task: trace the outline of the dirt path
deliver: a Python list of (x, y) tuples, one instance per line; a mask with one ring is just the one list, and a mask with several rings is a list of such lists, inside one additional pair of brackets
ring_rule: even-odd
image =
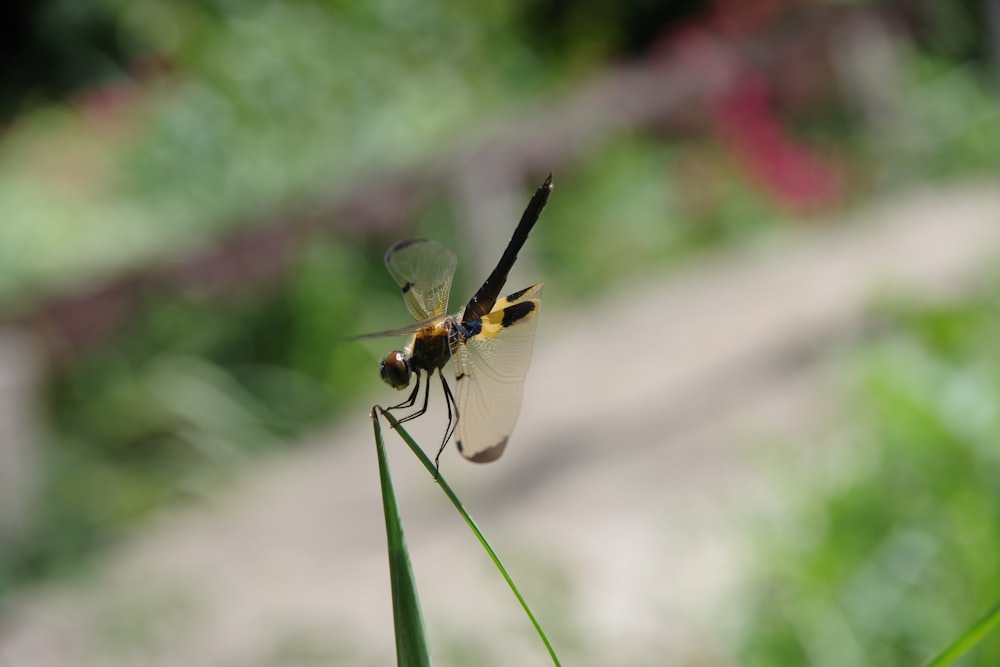
[[(521, 420), (504, 460), (492, 466), (468, 465), (451, 452), (442, 465), (533, 604), (567, 665), (651, 665), (664, 663), (732, 664), (713, 640), (721, 603), (739, 580), (746, 518), (777, 501), (760, 461), (795, 451), (834, 420), (835, 373), (827, 351), (855, 328), (874, 294), (884, 291), (943, 296), (961, 292), (1000, 249), (1000, 188), (992, 184), (916, 192), (859, 212), (855, 224), (812, 231), (675, 270), (571, 313), (547, 300)], [(311, 445), (256, 465), (208, 504), (166, 512), (78, 579), (24, 592), (0, 627), (0, 667), (385, 665), (394, 663), (383, 528), (369, 424), (361, 409), (354, 419), (315, 436)], [(544, 653), (511, 596), (465, 528), (411, 457), (397, 445), (392, 460), (434, 654), (441, 665), (546, 665)], [(433, 442), (443, 421), (431, 414), (412, 430), (419, 440)]]

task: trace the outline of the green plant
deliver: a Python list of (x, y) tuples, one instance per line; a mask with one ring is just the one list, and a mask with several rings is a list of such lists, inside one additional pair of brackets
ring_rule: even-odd
[(399, 665), (417, 665), (430, 664), (416, 590), (387, 464), (378, 416), (385, 417), (440, 487), (478, 540), (510, 588), (544, 644), (554, 665), (559, 666), (560, 662), (546, 634), (493, 548), (434, 464), (393, 415), (376, 405), (371, 412), (378, 456), (382, 494), (387, 526), (390, 572), (392, 586), (396, 635), (397, 659)]
[[(807, 488), (795, 486), (790, 493), (792, 509), (775, 523), (776, 530), (756, 533), (761, 551), (739, 650), (744, 665), (918, 665), (960, 635), (1000, 597), (1000, 448), (1000, 362), (994, 350), (1000, 335), (1000, 309), (995, 291), (952, 306), (898, 309), (888, 315), (895, 324), (892, 332), (866, 345), (857, 356), (857, 388), (848, 435), (830, 444), (823, 470), (811, 469), (793, 477), (807, 480)], [(1000, 662), (1000, 635), (979, 632), (977, 645), (965, 658), (964, 665), (994, 665)]]

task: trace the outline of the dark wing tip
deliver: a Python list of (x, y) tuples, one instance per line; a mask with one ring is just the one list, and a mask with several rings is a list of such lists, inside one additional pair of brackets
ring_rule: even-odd
[(497, 460), (502, 454), (508, 441), (507, 436), (498, 443), (479, 452), (472, 456), (466, 456), (463, 450), (461, 441), (457, 441), (458, 450), (469, 460), (478, 463), (487, 463)]
[(553, 182), (553, 178), (552, 173), (549, 173), (547, 177), (543, 183), (541, 187), (550, 191), (554, 188)]
[(424, 238), (418, 238), (407, 238), (394, 243), (386, 252), (384, 256), (384, 261), (388, 263), (392, 254), (408, 246), (428, 241)]

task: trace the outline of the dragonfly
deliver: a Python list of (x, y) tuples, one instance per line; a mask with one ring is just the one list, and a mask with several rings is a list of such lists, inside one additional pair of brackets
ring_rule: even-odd
[[(532, 196), (499, 262), (464, 308), (453, 316), (447, 314), (451, 285), (457, 262), (456, 254), (439, 242), (422, 238), (400, 240), (388, 249), (384, 258), (386, 268), (400, 289), (406, 307), (417, 323), (407, 327), (362, 336), (412, 335), (404, 349), (391, 351), (380, 363), (381, 380), (398, 390), (406, 389), (415, 377), (414, 385), (407, 399), (386, 411), (406, 410), (415, 407), (424, 377), (422, 406), (397, 421), (403, 423), (421, 416), (427, 411), (432, 375), (439, 376), (447, 405), (448, 423), (435, 459), (435, 471), (449, 439), (454, 435), (459, 452), (470, 461), (481, 463), (496, 461), (503, 453), (520, 411), (524, 380), (530, 363), (543, 284), (535, 284), (499, 298), (512, 266), (547, 202), (553, 186), (551, 173)], [(454, 364), (455, 391), (450, 387), (443, 370), (450, 361)]]

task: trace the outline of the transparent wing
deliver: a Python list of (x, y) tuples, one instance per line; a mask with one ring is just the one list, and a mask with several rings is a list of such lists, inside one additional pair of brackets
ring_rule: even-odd
[(344, 337), (337, 340), (350, 341), (379, 338), (412, 334), (428, 326), (434, 325), (444, 319), (440, 316), (435, 316), (407, 326), (394, 329), (355, 335)]
[(535, 285), (498, 301), (492, 311), (482, 318), (482, 327), (479, 333), (460, 345), (454, 357), (456, 368), (456, 396), (459, 415), (457, 430), (457, 444), (462, 455), (475, 462), (495, 461), (502, 454), (520, 411), (524, 379), (530, 363), (540, 304), (541, 285)]
[(386, 267), (400, 288), (407, 308), (415, 320), (422, 321), (446, 314), (453, 275), (457, 264), (457, 259), (453, 252), (442, 244), (425, 239), (408, 239), (396, 243), (387, 252), (385, 256)]

